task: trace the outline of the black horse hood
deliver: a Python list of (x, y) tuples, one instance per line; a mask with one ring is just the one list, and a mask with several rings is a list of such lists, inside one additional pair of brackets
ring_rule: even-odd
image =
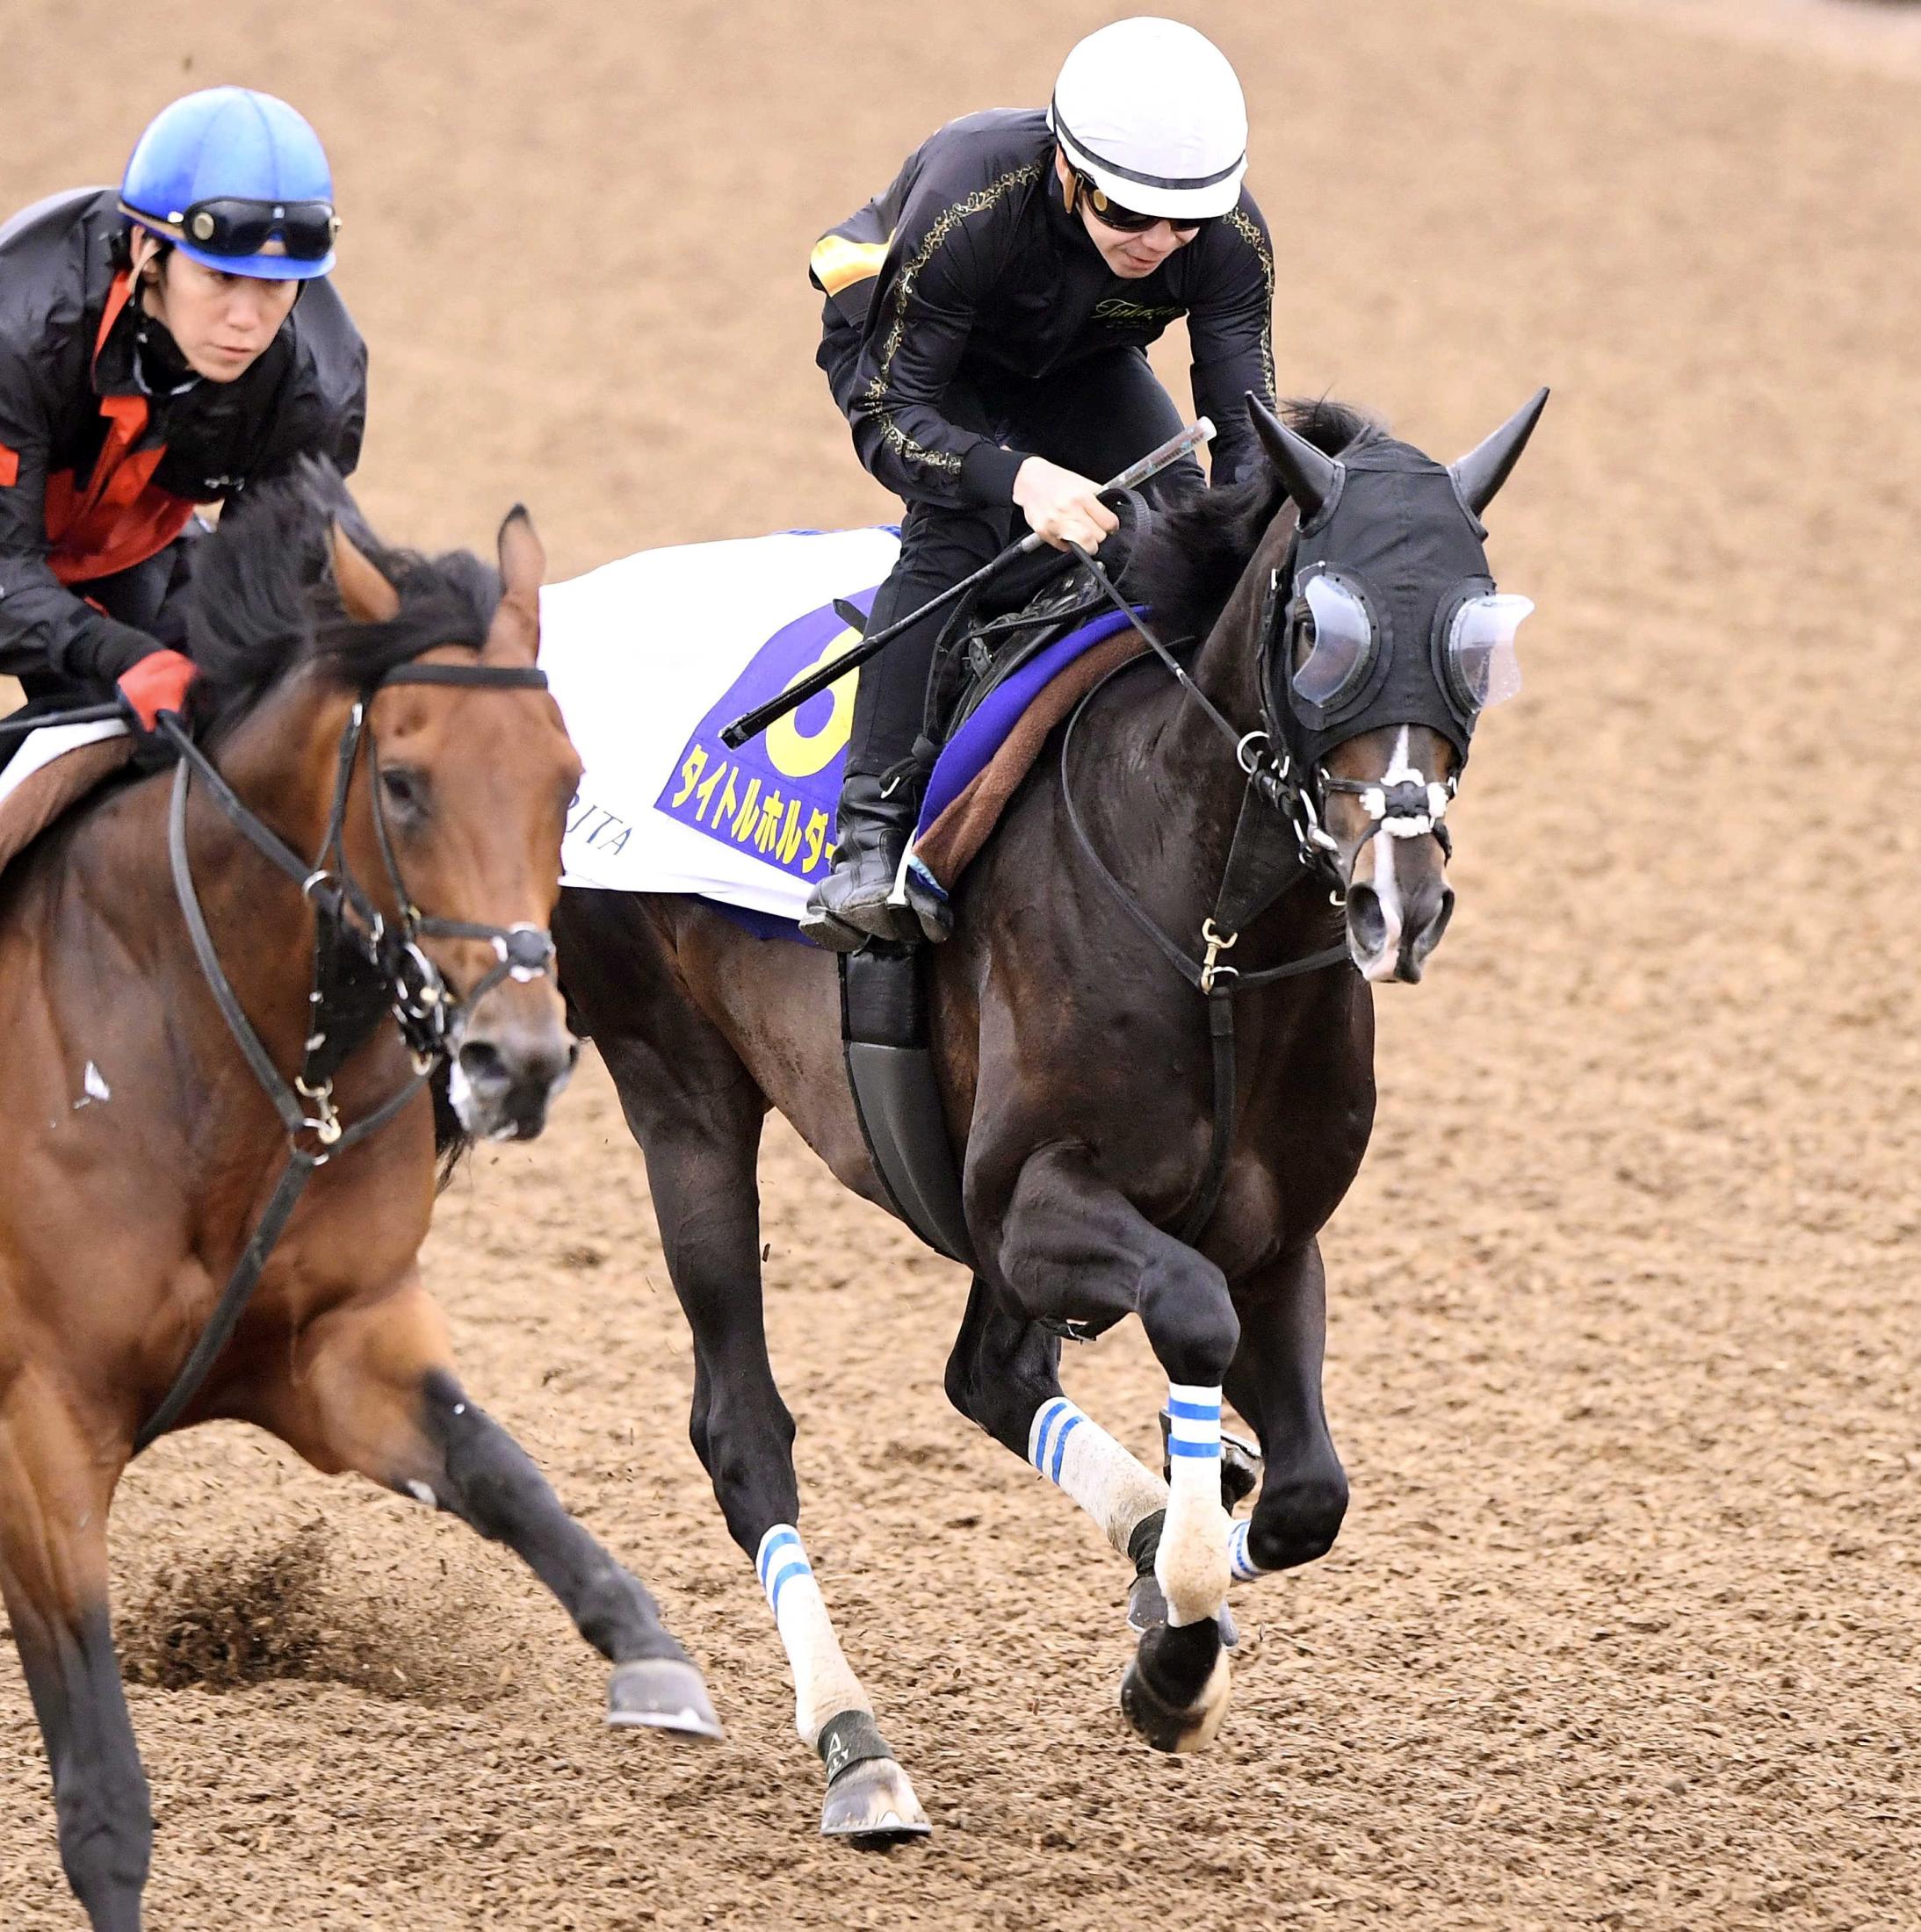
[[(1465, 601), (1492, 591), (1481, 524), (1462, 501), (1449, 471), (1412, 446), (1383, 436), (1342, 458), (1340, 485), (1298, 534), (1293, 574), (1294, 602), (1276, 674), (1288, 686), (1282, 698), (1302, 725), (1300, 748), (1315, 763), (1340, 742), (1384, 724), (1427, 725), (1452, 742), (1464, 761), (1475, 715), (1450, 693), (1441, 660), (1450, 619)], [(1349, 599), (1364, 614), (1368, 635), (1356, 641), (1354, 660), (1341, 683), (1322, 686), (1318, 703), (1296, 680), (1306, 667), (1293, 661), (1299, 623), (1318, 619), (1323, 633)]]

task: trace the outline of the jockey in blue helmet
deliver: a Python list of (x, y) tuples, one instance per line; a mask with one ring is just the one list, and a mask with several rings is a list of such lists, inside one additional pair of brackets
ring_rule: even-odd
[(344, 474), (357, 463), (365, 423), (366, 357), (363, 342), (329, 282), (337, 231), (329, 167), (314, 130), (285, 102), (249, 90), (224, 86), (191, 94), (165, 108), (138, 141), (119, 188), (71, 191), (32, 205), (0, 228), (0, 672), (19, 678), (31, 699), (53, 707), (94, 698), (117, 683), (142, 722), (179, 704), (193, 669), (182, 653), (195, 506), (227, 501), (306, 455), (327, 456)]

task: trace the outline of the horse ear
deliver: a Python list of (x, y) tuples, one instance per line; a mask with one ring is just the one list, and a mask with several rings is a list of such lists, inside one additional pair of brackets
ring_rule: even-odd
[(538, 593), (546, 571), (546, 554), (524, 507), (516, 504), (502, 524), (497, 545), (503, 595), (488, 635), (483, 656), (497, 660), (505, 658), (531, 663), (537, 659), (538, 645)]
[(1450, 466), (1450, 475), (1462, 499), (1478, 518), (1505, 482), (1528, 441), (1549, 399), (1549, 390), (1543, 386), (1516, 414), (1475, 449)]
[(498, 551), (502, 577), (507, 594), (528, 599), (536, 596), (545, 579), (547, 559), (525, 507), (516, 503), (503, 522), (498, 537)]
[(335, 579), (343, 609), (350, 620), (362, 624), (386, 623), (395, 617), (400, 610), (400, 595), (381, 571), (352, 542), (336, 519), (331, 525), (331, 556)]
[(1342, 465), (1289, 428), (1255, 393), (1248, 392), (1246, 400), (1254, 429), (1296, 507), (1302, 524), (1310, 522), (1335, 493), (1342, 476)]

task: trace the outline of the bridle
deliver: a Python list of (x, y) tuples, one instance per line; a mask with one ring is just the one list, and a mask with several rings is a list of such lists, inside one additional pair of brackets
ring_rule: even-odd
[[(1347, 887), (1337, 840), (1325, 828), (1326, 799), (1334, 793), (1356, 796), (1371, 823), (1361, 840), (1433, 832), (1447, 854), (1450, 844), (1442, 818), (1457, 780), (1426, 785), (1409, 779), (1391, 784), (1335, 777), (1300, 750), (1294, 711), (1276, 690), (1276, 677), (1286, 675), (1280, 630), (1295, 581), (1300, 538), (1296, 528), (1282, 564), (1271, 569), (1257, 624), (1260, 718), (1254, 729), (1240, 731), (1206, 695), (1140, 609), (1128, 604), (1093, 555), (1072, 545), (1104, 600), (1123, 614), (1223, 740), (1247, 782), (1213, 912), (1201, 922), (1198, 960), (1166, 933), (1103, 861), (1094, 844), (1072, 795), (1071, 755), (1075, 734), (1088, 710), (1109, 683), (1149, 658), (1129, 658), (1095, 681), (1076, 703), (1062, 738), (1059, 780), (1069, 824), (1085, 859), (1159, 953), (1207, 1000), (1214, 1086), (1212, 1143), (1200, 1186), (1176, 1232), (1189, 1245), (1200, 1239), (1217, 1204), (1230, 1160), (1236, 1114), (1235, 997), (1239, 993), (1351, 962), (1345, 942), (1259, 971), (1242, 971), (1225, 959), (1246, 926), (1304, 880), (1317, 882), (1336, 908), (1345, 905)], [(1292, 836), (1277, 850), (1270, 833), (1276, 815)]]
[[(422, 913), (408, 890), (382, 809), (378, 747), (366, 715), (379, 690), (409, 684), (489, 689), (545, 689), (546, 675), (533, 665), (421, 663), (409, 660), (365, 686), (342, 728), (329, 822), (318, 854), (309, 861), (293, 850), (246, 805), (174, 716), (162, 713), (159, 725), (177, 754), (169, 817), (169, 854), (175, 890), (203, 977), (242, 1055), (278, 1114), (288, 1143), (287, 1164), (212, 1316), (163, 1401), (134, 1439), (136, 1453), (177, 1421), (229, 1338), (312, 1172), (388, 1125), (414, 1100), (445, 1056), (463, 1020), (505, 978), (528, 983), (553, 972), (555, 952), (550, 932), (524, 923), (501, 927)], [(297, 884), (316, 914), (308, 1028), (300, 1071), (290, 1081), (283, 1076), (245, 1013), (221, 962), (191, 875), (187, 842), (187, 804), (196, 779), (222, 814), (270, 863)], [(333, 1077), (365, 1036), (365, 1023), (344, 1024), (341, 1004), (356, 973), (374, 983), (410, 1055), (413, 1072), (398, 1091), (355, 1123), (343, 1123), (333, 1104)], [(386, 919), (350, 869), (343, 844), (350, 792), (364, 747), (377, 843), (398, 914)], [(451, 990), (420, 942), (438, 937), (491, 943), (496, 962), (463, 996)]]

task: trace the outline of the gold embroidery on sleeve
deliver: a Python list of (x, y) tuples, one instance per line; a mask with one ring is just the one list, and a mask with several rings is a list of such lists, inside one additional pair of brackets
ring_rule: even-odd
[(899, 426), (892, 411), (885, 406), (892, 364), (904, 338), (906, 309), (920, 274), (962, 220), (991, 209), (1012, 192), (1041, 178), (1041, 163), (1032, 162), (1005, 173), (983, 188), (945, 208), (930, 227), (919, 249), (899, 269), (893, 291), (892, 322), (883, 344), (875, 375), (867, 385), (864, 400), (891, 448), (903, 460), (957, 476), (962, 466), (961, 458), (950, 452), (928, 450), (909, 436)]
[(1271, 253), (1258, 225), (1239, 206), (1225, 217), (1226, 222), (1254, 252), (1262, 273), (1265, 292), (1265, 306), (1260, 350), (1267, 400), (1272, 404), (1276, 395), (1272, 336), (1272, 320), (1275, 289), (1275, 271)]

